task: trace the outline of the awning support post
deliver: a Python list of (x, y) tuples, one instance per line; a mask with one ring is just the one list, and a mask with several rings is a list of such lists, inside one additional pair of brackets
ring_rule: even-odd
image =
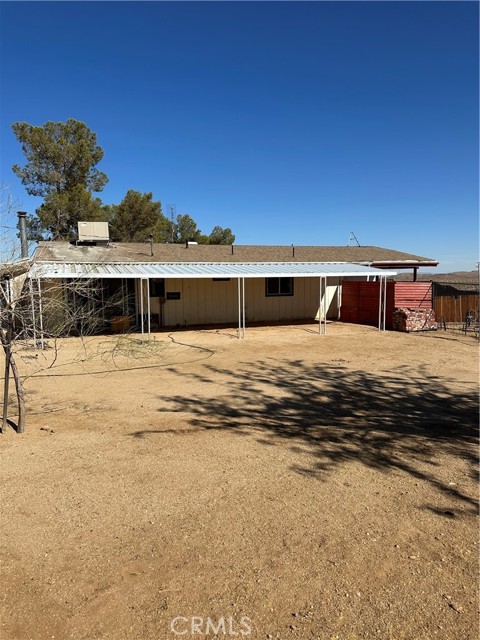
[(147, 307), (148, 329), (148, 337), (150, 341), (151, 333), (151, 309), (150, 292), (149, 279), (147, 279), (146, 282)]
[(379, 298), (378, 319), (378, 331), (382, 330), (381, 329), (381, 323), (382, 303), (382, 280), (380, 276), (379, 276), (378, 280), (379, 284)]
[(149, 283), (149, 278), (140, 278), (140, 295), (141, 317), (142, 318), (141, 323), (142, 340), (145, 333), (145, 295), (146, 297), (146, 305), (147, 323), (146, 321), (147, 329), (148, 339), (150, 339), (151, 329), (150, 306)]
[(325, 276), (324, 281), (324, 292), (323, 296), (324, 316), (324, 335), (326, 335), (327, 331), (327, 276)]
[[(319, 316), (319, 334), (326, 335), (327, 315), (327, 303), (326, 299), (327, 291), (327, 276), (320, 276), (319, 281), (319, 308), (318, 312)], [(323, 315), (323, 330), (322, 327), (322, 313)]]
[(245, 338), (246, 315), (245, 306), (245, 278), (242, 278), (242, 313), (243, 317), (242, 328), (242, 337)]
[(321, 319), (322, 299), (322, 287), (323, 281), (322, 283), (322, 278), (320, 275), (319, 280), (319, 309), (318, 314), (319, 326), (318, 331), (320, 335), (321, 333)]
[(144, 310), (143, 289), (143, 279), (140, 279), (140, 306), (141, 326), (142, 340), (143, 342), (144, 326)]
[(342, 296), (343, 277), (340, 277), (338, 282), (337, 293), (337, 320), (340, 320), (341, 316)]
[(384, 306), (383, 317), (383, 331), (386, 331), (386, 322), (387, 294), (387, 278), (385, 275), (384, 280), (384, 291), (383, 302)]
[(104, 284), (104, 280), (102, 279), (99, 280), (100, 283), (101, 299), (102, 319), (104, 324), (105, 324), (105, 314), (104, 295), (104, 289), (103, 291)]
[(44, 341), (43, 318), (42, 296), (41, 291), (41, 283), (39, 278), (37, 278), (38, 295), (39, 305), (39, 314), (40, 334), (40, 338), (41, 348), (44, 349), (45, 345), (44, 346)]
[(387, 288), (387, 276), (379, 276), (379, 301), (378, 330), (380, 331), (386, 331), (386, 310)]
[(238, 304), (238, 329), (237, 338), (240, 339), (241, 337), (241, 328), (242, 324), (241, 319), (241, 293), (240, 278), (239, 276), (237, 280)]
[(34, 298), (33, 283), (31, 277), (29, 280), (29, 288), (31, 301), (32, 321), (33, 337), (34, 343), (35, 348), (36, 346), (36, 318), (35, 309)]

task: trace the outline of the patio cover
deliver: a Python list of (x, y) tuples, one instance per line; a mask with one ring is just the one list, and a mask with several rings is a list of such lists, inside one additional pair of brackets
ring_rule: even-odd
[(396, 275), (395, 271), (375, 268), (353, 263), (329, 263), (325, 262), (291, 263), (285, 262), (269, 263), (143, 263), (36, 262), (29, 271), (28, 277), (33, 279), (80, 278), (210, 278), (254, 278), (277, 277), (348, 277), (359, 276), (363, 277), (376, 276), (384, 278)]
[[(245, 279), (252, 278), (285, 277), (318, 277), (320, 282), (319, 311), (319, 333), (322, 333), (322, 307), (324, 320), (323, 331), (325, 335), (327, 323), (326, 295), (327, 281), (329, 277), (378, 277), (380, 281), (379, 314), (379, 330), (385, 330), (386, 288), (386, 278), (396, 275), (395, 271), (370, 267), (359, 264), (343, 262), (314, 262), (294, 263), (290, 262), (212, 263), (173, 263), (163, 263), (142, 262), (135, 263), (117, 262), (69, 262), (39, 261), (33, 264), (27, 275), (30, 280), (37, 280), (39, 292), (41, 279), (137, 279), (142, 281), (140, 292), (140, 304), (143, 311), (145, 298), (147, 303), (146, 317), (147, 331), (150, 335), (150, 298), (144, 291), (143, 282), (152, 278), (182, 278), (191, 279), (214, 278), (236, 278), (238, 282), (238, 336), (245, 337)], [(142, 310), (141, 330), (143, 335), (145, 329), (145, 315)]]

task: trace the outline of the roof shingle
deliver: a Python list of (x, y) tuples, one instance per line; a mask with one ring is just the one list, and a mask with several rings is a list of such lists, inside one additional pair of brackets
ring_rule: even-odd
[(34, 261), (87, 262), (245, 262), (341, 262), (377, 265), (433, 266), (438, 264), (436, 260), (390, 249), (372, 246), (359, 247), (331, 246), (294, 246), (226, 245), (197, 245), (157, 244), (153, 247), (154, 256), (150, 256), (150, 247), (148, 243), (115, 243), (105, 246), (77, 246), (64, 242), (51, 242), (39, 242), (34, 257)]

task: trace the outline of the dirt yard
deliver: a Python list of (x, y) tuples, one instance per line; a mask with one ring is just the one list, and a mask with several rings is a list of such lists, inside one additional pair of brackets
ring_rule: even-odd
[(151, 344), (111, 337), (63, 340), (57, 351), (20, 351), (20, 366), (27, 379), (29, 413), (26, 433), (1, 435), (1, 638), (20, 640), (73, 639), (154, 640), (211, 637), (228, 638), (349, 640), (371, 638), (386, 640), (472, 640), (477, 638), (477, 417), (478, 351), (475, 339), (437, 334), (382, 333), (367, 327), (329, 324), (327, 336), (319, 336), (314, 325), (247, 329), (246, 340), (237, 340), (235, 329), (159, 333)]

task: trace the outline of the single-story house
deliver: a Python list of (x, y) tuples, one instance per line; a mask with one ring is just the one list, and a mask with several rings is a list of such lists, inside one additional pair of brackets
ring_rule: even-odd
[[(85, 309), (85, 295), (68, 292), (69, 284), (81, 281), (90, 283), (97, 290), (87, 306), (98, 310), (103, 320), (113, 328), (137, 327), (143, 334), (156, 328), (204, 325), (238, 324), (239, 336), (244, 335), (246, 323), (306, 320), (319, 320), (319, 331), (325, 332), (327, 320), (341, 317), (342, 285), (345, 281), (364, 281), (375, 282), (378, 312), (378, 328), (385, 329), (387, 281), (401, 269), (431, 268), (439, 264), (435, 260), (380, 247), (340, 246), (272, 246), (204, 245), (188, 242), (183, 245), (143, 243), (111, 243), (105, 234), (95, 234), (90, 231), (89, 235), (82, 234), (77, 242), (39, 242), (29, 274), (45, 317), (49, 299), (61, 297), (66, 309), (81, 303)], [(48, 318), (44, 317), (43, 325), (48, 328)]]

